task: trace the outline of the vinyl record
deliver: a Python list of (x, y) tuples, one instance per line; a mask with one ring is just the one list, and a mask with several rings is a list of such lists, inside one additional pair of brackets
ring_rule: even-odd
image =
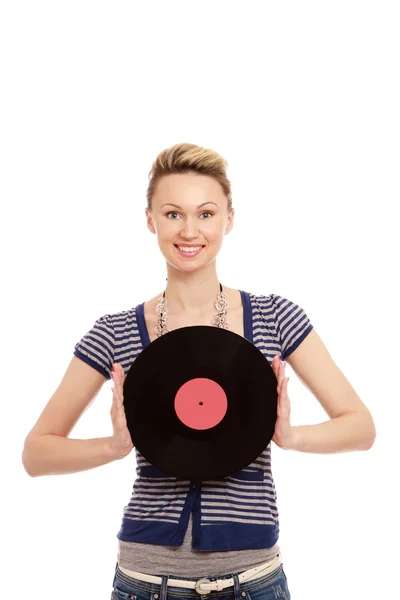
[(123, 389), (125, 413), (133, 444), (150, 463), (173, 477), (194, 480), (212, 480), (224, 478), (246, 467), (260, 455), (272, 439), (277, 415), (277, 379), (271, 366), (260, 350), (242, 336), (227, 330), (209, 326), (192, 326), (177, 329), (161, 336), (148, 345), (133, 362), (126, 376)]

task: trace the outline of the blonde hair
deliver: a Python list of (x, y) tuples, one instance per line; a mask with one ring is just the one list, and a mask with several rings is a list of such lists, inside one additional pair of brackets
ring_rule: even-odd
[(213, 150), (193, 144), (185, 143), (180, 143), (162, 151), (157, 157), (153, 164), (148, 176), (150, 180), (146, 193), (147, 201), (147, 208), (150, 212), (152, 207), (151, 202), (156, 189), (157, 184), (162, 177), (170, 174), (183, 173), (194, 173), (213, 177), (220, 184), (228, 202), (228, 212), (232, 211), (232, 199), (231, 184), (226, 174), (228, 163), (223, 157)]

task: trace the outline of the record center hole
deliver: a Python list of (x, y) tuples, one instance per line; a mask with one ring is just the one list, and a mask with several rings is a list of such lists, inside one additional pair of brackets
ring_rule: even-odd
[(199, 403), (202, 407), (203, 403), (203, 402), (199, 402)]

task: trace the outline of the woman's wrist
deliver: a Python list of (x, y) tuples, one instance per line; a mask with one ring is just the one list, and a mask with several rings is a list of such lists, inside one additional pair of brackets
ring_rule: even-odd
[(112, 436), (110, 436), (106, 438), (108, 447), (108, 451), (110, 459), (110, 461), (117, 460), (119, 460), (123, 458), (128, 455), (131, 449), (131, 447), (128, 451), (128, 449), (122, 449), (120, 445), (117, 444), (115, 438)]

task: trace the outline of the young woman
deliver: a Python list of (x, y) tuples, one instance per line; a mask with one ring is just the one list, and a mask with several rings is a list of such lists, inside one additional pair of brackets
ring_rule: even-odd
[[(234, 218), (230, 184), (226, 174), (227, 162), (214, 151), (190, 144), (178, 144), (161, 152), (152, 166), (147, 194), (147, 228), (155, 235), (167, 268), (167, 285), (157, 296), (129, 310), (102, 316), (75, 346), (75, 354), (59, 386), (26, 439), (23, 460), (27, 472), (33, 476), (74, 472), (92, 468), (127, 456), (133, 448), (123, 408), (123, 386), (125, 375), (140, 352), (160, 335), (187, 326), (202, 325), (226, 328), (255, 344), (271, 364), (277, 378), (278, 412), (273, 440), (280, 448), (309, 452), (333, 452), (368, 449), (373, 443), (376, 431), (370, 413), (332, 359), (303, 310), (291, 301), (276, 294), (258, 295), (224, 286), (217, 275), (216, 259), (224, 238), (232, 229)], [(270, 443), (255, 461), (237, 473), (222, 480), (195, 483), (171, 477), (151, 464), (136, 450), (136, 475), (132, 497), (124, 508), (121, 527), (118, 533), (119, 549), (111, 597), (117, 600), (172, 600), (210, 595), (228, 600), (246, 598), (250, 600), (289, 599), (290, 595), (278, 545), (279, 523), (276, 492), (271, 469), (271, 447)], [(72, 440), (68, 436), (78, 419), (106, 381), (112, 377), (114, 383), (111, 413), (113, 436), (89, 440)], [(290, 403), (287, 393), (286, 360), (326, 410), (331, 421), (317, 425), (293, 427), (290, 422)]]

